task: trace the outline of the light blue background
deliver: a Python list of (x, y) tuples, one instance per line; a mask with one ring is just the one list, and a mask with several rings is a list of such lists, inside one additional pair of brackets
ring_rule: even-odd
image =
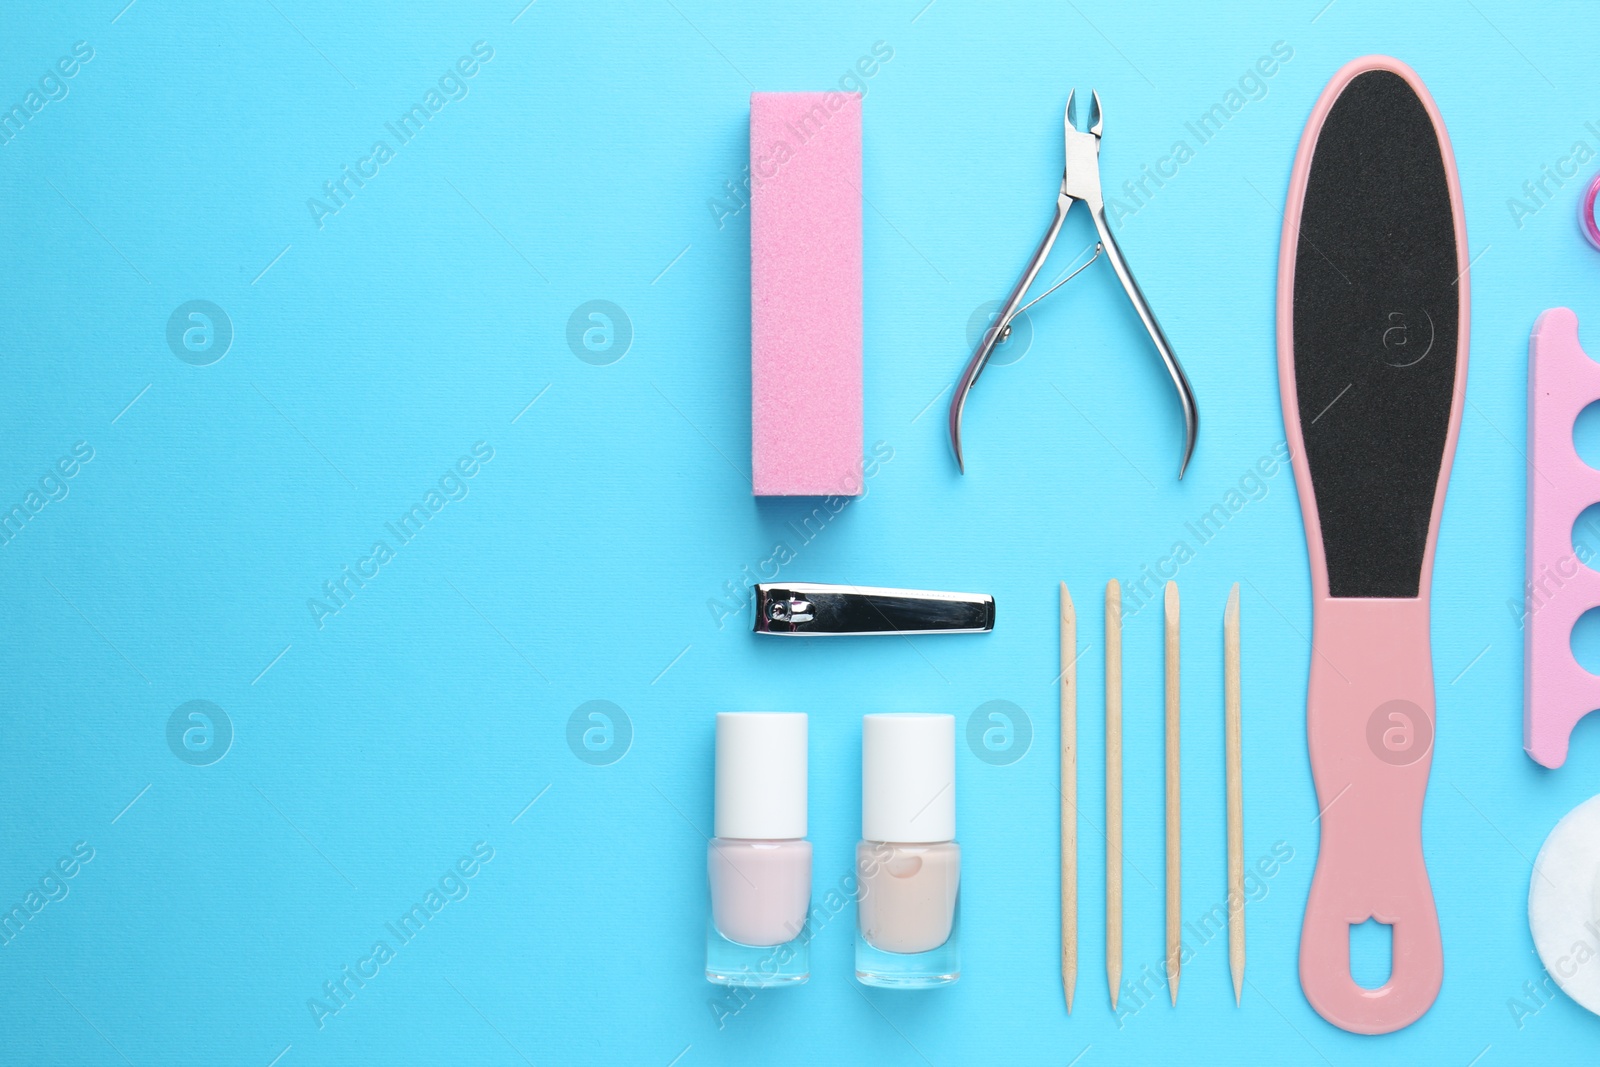
[[(1506, 202), (1600, 125), (1589, 12), (1578, 4), (1333, 2), (1136, 4), (816, 3), (786, 15), (714, 0), (409, 5), (97, 0), (9, 6), (0, 18), (0, 106), (10, 108), (81, 39), (95, 56), (0, 153), (4, 345), (0, 503), (10, 509), (81, 439), (95, 455), (1, 552), (5, 760), (0, 779), (0, 909), (16, 906), (79, 840), (95, 855), (0, 953), (5, 1063), (788, 1063), (1151, 1062), (1508, 1063), (1592, 1052), (1600, 1023), (1562, 998), (1518, 1023), (1507, 1002), (1542, 975), (1525, 923), (1530, 861), (1555, 821), (1596, 789), (1600, 729), (1580, 728), (1566, 769), (1543, 773), (1520, 752), (1524, 353), (1536, 313), (1562, 303), (1593, 319), (1600, 261), (1575, 230), (1576, 181), (1519, 227)], [(1246, 856), (1295, 849), (1249, 912), (1249, 987), (1234, 1008), (1222, 939), (1197, 951), (1173, 1010), (1164, 995), (1118, 1025), (1103, 988), (1100, 586), (1155, 562), (1282, 437), (1272, 325), (1280, 215), (1294, 149), (1315, 97), (1339, 65), (1368, 51), (1404, 57), (1432, 87), (1459, 157), (1472, 255), (1473, 345), (1468, 402), (1438, 550), (1434, 609), (1439, 731), (1424, 832), (1446, 941), (1446, 980), (1435, 1009), (1403, 1034), (1364, 1040), (1331, 1028), (1306, 1006), (1296, 978), (1298, 927), (1318, 840), (1302, 722), (1310, 624), (1308, 567), (1292, 478), (1283, 471), (1184, 567), (1184, 914), (1194, 919), (1225, 898), (1219, 623), (1229, 585), (1244, 581)], [(819, 894), (847, 874), (858, 829), (859, 715), (901, 709), (969, 715), (988, 700), (1013, 701), (1032, 718), (1033, 749), (1007, 767), (960, 752), (965, 975), (955, 988), (923, 995), (863, 990), (851, 981), (851, 911), (820, 930), (809, 986), (761, 995), (720, 1027), (701, 968), (713, 712), (765, 708), (812, 712), (811, 816)], [(879, 41), (892, 49), (865, 98), (866, 435), (894, 449), (867, 492), (805, 546), (791, 530), (813, 504), (749, 496), (748, 217), (712, 209), (746, 162), (749, 91), (831, 88)], [(1278, 40), (1294, 57), (1118, 234), (1194, 382), (1205, 422), (1193, 468), (1177, 483), (1178, 415), (1149, 344), (1103, 264), (1035, 310), (1026, 357), (989, 373), (968, 410), (969, 475), (955, 475), (943, 415), (974, 308), (1003, 294), (1047, 218), (1061, 167), (1061, 111), (1069, 88), (1099, 88), (1106, 106), (1103, 176), (1114, 187), (1156, 160)], [(707, 606), (784, 541), (798, 550), (785, 578), (992, 591), (1000, 624), (990, 637), (812, 643), (758, 640)], [(1126, 625), (1127, 974), (1162, 957), (1160, 642), (1153, 610)], [(1076, 1014), (1063, 1012), (1057, 968), (1056, 580), (1069, 581), (1083, 614), (1081, 967)], [(321, 230), (305, 205), (480, 40), (495, 58)], [(481, 440), (495, 458), (321, 630), (306, 605)], [(495, 858), (320, 1031), (307, 1005), (480, 840)], [(167, 317), (194, 298), (225, 308), (236, 335), (220, 363), (192, 367), (167, 348)], [(631, 750), (609, 767), (580, 762), (566, 742), (567, 719), (588, 700), (614, 701), (632, 721)], [(236, 735), (220, 763), (191, 767), (167, 747), (168, 717), (196, 698), (223, 707)], [(565, 338), (573, 309), (600, 298), (625, 309), (632, 347), (610, 366), (579, 360)], [(1091, 240), (1082, 219), (1069, 221), (1057, 265)]]

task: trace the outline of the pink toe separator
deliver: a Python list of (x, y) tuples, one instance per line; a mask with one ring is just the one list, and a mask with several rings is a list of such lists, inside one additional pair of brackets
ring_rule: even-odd
[(1571, 651), (1571, 632), (1579, 617), (1600, 605), (1600, 558), (1578, 556), (1573, 547), (1574, 524), (1586, 507), (1600, 501), (1600, 472), (1580, 460), (1573, 443), (1573, 427), (1581, 411), (1600, 397), (1600, 365), (1580, 347), (1577, 316), (1567, 308), (1553, 308), (1539, 315), (1530, 338), (1527, 499), (1527, 594), (1525, 623), (1525, 750), (1537, 763), (1555, 769), (1567, 759), (1570, 734), (1579, 720), (1600, 705), (1600, 680), (1577, 663)]

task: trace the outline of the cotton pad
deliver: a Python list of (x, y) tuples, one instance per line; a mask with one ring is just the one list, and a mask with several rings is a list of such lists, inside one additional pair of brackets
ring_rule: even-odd
[(752, 343), (752, 482), (755, 495), (860, 495), (863, 486), (861, 98), (854, 93), (832, 92), (752, 93), (750, 119)]
[(1535, 946), (1546, 970), (1562, 990), (1589, 1011), (1600, 1015), (1600, 797), (1594, 797), (1569, 812), (1551, 832), (1535, 861), (1529, 896), (1529, 922)]

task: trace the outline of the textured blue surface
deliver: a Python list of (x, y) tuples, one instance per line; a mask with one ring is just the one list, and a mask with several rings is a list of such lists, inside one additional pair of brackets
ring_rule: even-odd
[[(412, 5), (97, 0), (8, 6), (0, 19), (0, 108), (40, 106), (0, 147), (4, 346), (0, 505), (27, 510), (0, 551), (6, 592), (0, 908), (38, 906), (0, 948), (5, 1063), (790, 1063), (1147, 1062), (1512, 1063), (1592, 1050), (1600, 1024), (1559, 996), (1543, 1007), (1524, 913), (1531, 858), (1557, 817), (1594, 792), (1600, 729), (1581, 727), (1565, 770), (1542, 773), (1519, 751), (1525, 347), (1535, 314), (1558, 303), (1597, 318), (1600, 262), (1575, 229), (1576, 179), (1514, 212), (1524, 184), (1600, 148), (1600, 77), (1580, 4), (1334, 2), (1203, 4), (820, 3), (789, 16), (708, 0)], [(1295, 948), (1318, 835), (1302, 725), (1310, 617), (1308, 570), (1291, 474), (1249, 475), (1282, 439), (1272, 325), (1280, 214), (1294, 149), (1315, 97), (1340, 64), (1373, 50), (1407, 59), (1432, 87), (1459, 156), (1472, 253), (1473, 351), (1468, 403), (1438, 552), (1434, 617), (1440, 724), (1425, 830), (1448, 956), (1438, 1005), (1406, 1033), (1361, 1040), (1322, 1023), (1300, 996)], [(1001, 699), (1031, 720), (1031, 749), (1009, 765), (960, 752), (966, 975), (954, 989), (908, 996), (854, 985), (850, 908), (819, 930), (809, 986), (762, 994), (734, 1013), (700, 977), (712, 717), (717, 709), (810, 710), (818, 898), (847, 875), (858, 829), (859, 715), (901, 709), (971, 715)], [(800, 531), (815, 502), (751, 500), (748, 488), (748, 217), (726, 190), (743, 176), (749, 91), (835, 87), (877, 50), (865, 102), (866, 440), (884, 445), (866, 497)], [(1120, 1020), (1108, 1008), (1103, 979), (1100, 584), (1163, 560), (1182, 539), (1194, 550), (1184, 566), (1185, 914), (1196, 920), (1224, 897), (1220, 622), (1229, 584), (1244, 584), (1247, 858), (1293, 850), (1256, 889), (1244, 1007), (1234, 1008), (1222, 938), (1195, 947), (1175, 1010), (1155, 979), (1162, 955), (1160, 641), (1154, 610), (1127, 622), (1127, 976), (1147, 983)], [(942, 419), (975, 308), (1002, 295), (1048, 216), (1061, 165), (1060, 109), (1074, 84), (1105, 99), (1104, 177), (1118, 187), (1186, 140), (1193, 156), (1122, 223), (1120, 240), (1194, 381), (1205, 421), (1194, 466), (1179, 485), (1177, 415), (1160, 367), (1108, 270), (1097, 266), (1033, 312), (1029, 351), (987, 375), (967, 411), (968, 476), (955, 475)], [(788, 578), (992, 591), (1000, 625), (989, 637), (812, 643), (755, 640), (725, 598), (777, 555)], [(1077, 1013), (1063, 1013), (1056, 967), (1055, 581), (1069, 581), (1083, 613), (1082, 951)], [(1203, 145), (1185, 126), (1238, 88), (1244, 105)], [(1246, 500), (1204, 545), (1186, 527), (1233, 490)], [(307, 1006), (349, 967), (371, 975), (336, 1012)], [(388, 129), (432, 90), (438, 107), (408, 142)], [(1269, 80), (1240, 82), (1277, 41), (1293, 52)], [(407, 941), (389, 929), (417, 903), (438, 911)], [(322, 190), (348, 166), (368, 175), (335, 203)], [(431, 517), (406, 538), (390, 530), (419, 503)], [(1089, 243), (1085, 220), (1068, 220), (1064, 256)], [(620, 707), (607, 740), (590, 700)], [(174, 310), (200, 299), (222, 309), (194, 321)]]

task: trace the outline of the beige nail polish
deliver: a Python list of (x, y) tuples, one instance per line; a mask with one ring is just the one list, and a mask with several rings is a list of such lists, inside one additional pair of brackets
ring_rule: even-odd
[(865, 985), (920, 989), (954, 982), (960, 975), (958, 936), (960, 849), (955, 840), (954, 717), (945, 715), (889, 714), (863, 717), (863, 839), (857, 847), (858, 900), (857, 977)]

